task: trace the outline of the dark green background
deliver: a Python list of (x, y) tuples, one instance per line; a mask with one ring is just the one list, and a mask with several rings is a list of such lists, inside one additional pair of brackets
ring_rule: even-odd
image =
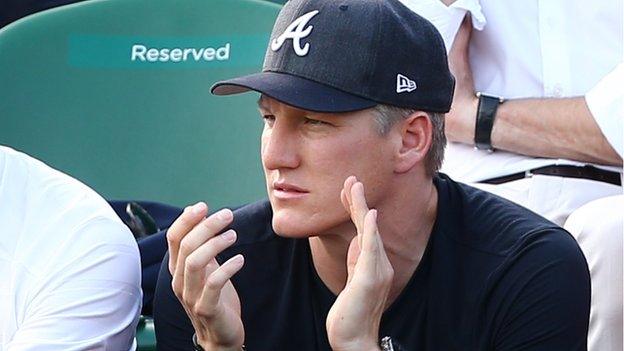
[[(216, 81), (260, 70), (266, 45), (279, 5), (263, 1), (213, 0), (94, 0), (54, 9), (27, 17), (0, 30), (0, 143), (22, 150), (83, 181), (109, 199), (141, 199), (183, 205), (200, 200), (208, 201), (212, 207), (240, 204), (266, 196), (259, 156), (259, 140), (262, 124), (256, 109), (257, 95), (252, 93), (229, 97), (217, 97), (209, 95), (209, 88)], [(210, 46), (223, 39), (237, 43), (230, 53), (231, 61), (186, 63), (131, 63), (128, 43), (143, 39), (156, 46)]]

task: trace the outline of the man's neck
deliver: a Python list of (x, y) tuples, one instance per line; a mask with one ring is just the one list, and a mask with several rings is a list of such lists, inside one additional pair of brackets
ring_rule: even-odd
[[(378, 204), (378, 226), (387, 256), (394, 269), (394, 281), (388, 297), (388, 306), (395, 300), (410, 280), (422, 258), (428, 242), (436, 218), (438, 196), (437, 191), (433, 183), (429, 183), (425, 186), (417, 189), (411, 193), (397, 193), (392, 202), (385, 204)], [(309, 238), (314, 265), (319, 276), (324, 283), (334, 294), (338, 295), (344, 288), (347, 278), (347, 269), (346, 264), (348, 248), (351, 240), (356, 234), (355, 227), (350, 223), (346, 223), (343, 227), (337, 228), (331, 233)]]

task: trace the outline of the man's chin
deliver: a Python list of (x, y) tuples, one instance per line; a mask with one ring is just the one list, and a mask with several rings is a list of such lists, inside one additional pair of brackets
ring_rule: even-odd
[(345, 222), (342, 220), (351, 221), (347, 218), (343, 219), (341, 218), (332, 219), (332, 217), (322, 216), (307, 213), (303, 213), (294, 209), (280, 209), (273, 212), (272, 225), (274, 232), (281, 237), (292, 238), (307, 238), (312, 236), (321, 235), (327, 232), (331, 232), (335, 229), (339, 228)]
[(290, 238), (306, 238), (317, 233), (321, 229), (318, 225), (322, 224), (322, 219), (317, 216), (311, 215), (310, 211), (306, 211), (299, 208), (287, 207), (278, 207), (273, 209), (272, 225), (273, 229), (277, 235)]
[(288, 238), (307, 238), (313, 233), (312, 228), (308, 228), (300, 223), (295, 223), (297, 222), (294, 218), (284, 219), (276, 218), (274, 215), (272, 222), (272, 226), (274, 231), (278, 236)]

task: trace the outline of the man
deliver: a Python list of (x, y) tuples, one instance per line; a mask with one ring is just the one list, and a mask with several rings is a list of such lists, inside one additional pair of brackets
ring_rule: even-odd
[(41, 162), (7, 147), (0, 146), (0, 222), (2, 230), (0, 237), (0, 274), (3, 278), (0, 291), (0, 349), (8, 351), (29, 350), (87, 350), (116, 351), (137, 349), (134, 337), (141, 305), (139, 252), (130, 231), (101, 197), (82, 183), (49, 167)]
[[(447, 8), (436, 0), (404, 0), (418, 13), (429, 19), (445, 33), (451, 69), (457, 79), (454, 102), (446, 121), (446, 132), (450, 141), (442, 170), (454, 178), (511, 200), (570, 230), (587, 256), (592, 278), (592, 304), (589, 333), (589, 349), (593, 351), (622, 351), (622, 252), (623, 239), (622, 202), (600, 200), (622, 194), (621, 182), (624, 124), (624, 63), (624, 42), (622, 1), (598, 1), (589, 6), (583, 1), (526, 2), (522, 1), (445, 1)], [(582, 213), (595, 213), (596, 204), (590, 212), (580, 208), (595, 202), (614, 206), (602, 205), (600, 223), (596, 223), (596, 217), (585, 217), (583, 227), (578, 225)], [(466, 12), (472, 17), (455, 33)], [(605, 221), (620, 225), (602, 225)], [(613, 247), (621, 254), (613, 255)]]
[(157, 288), (154, 312), (158, 345), (160, 350), (239, 350), (245, 345), (250, 350), (585, 350), (589, 302), (589, 277), (585, 261), (573, 238), (559, 227), (509, 202), (456, 182), (436, 172), (442, 161), (445, 141), (442, 115), (450, 109), (453, 87), (442, 38), (431, 24), (396, 1), (328, 0), (296, 0), (286, 3), (276, 20), (262, 72), (215, 84), (214, 94), (223, 95), (252, 90), (260, 92), (259, 109), (265, 123), (262, 138), (261, 154), (269, 199), (232, 211), (224, 209), (206, 218), (208, 208), (203, 202), (187, 208), (168, 231), (169, 255), (162, 267)]

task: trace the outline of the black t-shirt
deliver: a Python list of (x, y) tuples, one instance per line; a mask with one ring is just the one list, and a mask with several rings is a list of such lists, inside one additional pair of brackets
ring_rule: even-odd
[[(381, 323), (380, 337), (389, 335), (407, 350), (420, 351), (476, 350), (525, 350), (564, 351), (585, 350), (590, 301), (589, 272), (584, 258), (574, 239), (564, 230), (533, 213), (501, 198), (453, 181), (443, 174), (434, 179), (439, 194), (437, 218), (427, 247), (420, 264), (406, 287), (384, 314)], [(232, 280), (241, 300), (247, 350), (330, 350), (325, 328), (326, 315), (336, 298), (319, 278), (313, 265), (307, 239), (292, 239), (279, 237), (272, 231), (270, 203), (264, 201), (246, 206), (235, 211), (233, 227), (239, 235), (237, 243), (218, 258), (221, 263), (239, 252), (245, 256), (245, 266)], [(171, 277), (167, 269), (166, 258), (162, 266), (155, 297), (154, 316), (159, 350), (191, 350), (192, 325), (171, 289)]]

